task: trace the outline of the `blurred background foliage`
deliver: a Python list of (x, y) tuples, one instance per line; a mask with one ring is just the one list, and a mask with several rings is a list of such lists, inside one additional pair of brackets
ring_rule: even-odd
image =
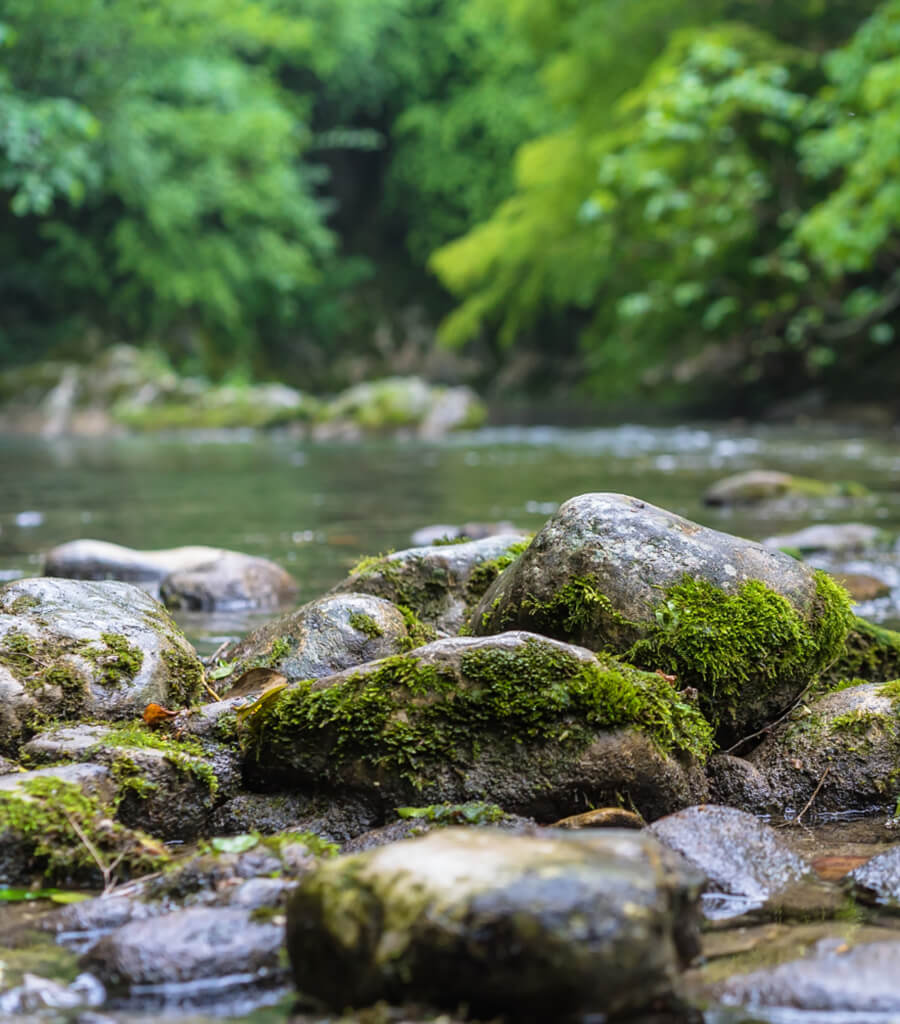
[(430, 366), (442, 347), (462, 354), (445, 366), (496, 393), (580, 390), (598, 401), (752, 413), (807, 392), (876, 400), (896, 396), (900, 383), (896, 333), (900, 312), (900, 0), (369, 0), (5, 0), (0, 24), (0, 367), (54, 356), (90, 358), (98, 347), (123, 339), (162, 348), (179, 368), (211, 376), (277, 377), (306, 387), (330, 389), (357, 375), (394, 369)]

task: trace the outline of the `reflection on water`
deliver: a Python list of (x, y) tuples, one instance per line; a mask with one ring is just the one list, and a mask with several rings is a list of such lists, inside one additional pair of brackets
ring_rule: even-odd
[[(341, 578), (360, 555), (407, 547), (412, 531), (428, 523), (507, 520), (536, 530), (561, 501), (588, 490), (626, 492), (709, 525), (755, 539), (822, 521), (863, 520), (900, 532), (900, 448), (895, 437), (759, 428), (738, 433), (698, 427), (653, 428), (626, 426), (592, 430), (545, 428), (488, 429), (438, 442), (393, 440), (320, 444), (248, 433), (173, 439), (57, 440), (0, 437), (0, 581), (40, 572), (41, 553), (57, 543), (88, 536), (144, 549), (199, 544), (228, 547), (277, 560), (298, 579), (302, 601), (318, 596)], [(854, 506), (838, 498), (807, 510), (709, 509), (700, 503), (704, 489), (721, 476), (753, 468), (779, 469), (830, 480), (858, 480), (873, 490), (873, 499)], [(187, 620), (189, 633), (208, 638), (246, 630), (253, 622), (233, 616), (221, 621)], [(887, 581), (900, 589), (900, 559), (891, 552), (881, 566)], [(891, 621), (896, 603), (884, 602), (874, 613)]]

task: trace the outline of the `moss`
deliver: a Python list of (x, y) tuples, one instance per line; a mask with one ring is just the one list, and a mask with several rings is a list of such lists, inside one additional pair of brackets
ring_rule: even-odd
[(269, 664), (265, 667), (272, 667), (291, 652), (291, 643), (289, 638), (285, 636), (279, 636), (273, 642), (267, 658)]
[(94, 857), (79, 832), (86, 837), (107, 865), (117, 859), (123, 873), (138, 874), (155, 871), (168, 860), (164, 849), (148, 837), (127, 829), (111, 820), (108, 809), (95, 798), (85, 794), (79, 786), (50, 776), (27, 780), (16, 790), (0, 792), (0, 831), (9, 830), (27, 844), (34, 867), (48, 877), (61, 881), (99, 877), (99, 871)]
[(260, 844), (279, 855), (285, 846), (296, 844), (304, 845), (313, 856), (328, 858), (337, 856), (340, 852), (339, 845), (323, 838), (315, 833), (307, 830), (299, 830), (295, 831), (287, 831), (265, 836), (259, 835)]
[(833, 685), (848, 677), (868, 682), (880, 682), (900, 677), (900, 633), (872, 624), (861, 618), (854, 617), (844, 646), (839, 656), (826, 674), (825, 681)]
[(204, 690), (204, 669), (196, 655), (185, 651), (179, 647), (169, 646), (163, 652), (162, 656), (168, 671), (168, 703), (177, 706), (188, 706), (200, 698)]
[(352, 612), (349, 617), (349, 622), (351, 626), (358, 631), (373, 639), (383, 636), (384, 632), (372, 616), (361, 612)]
[(465, 590), (467, 606), (472, 607), (478, 602), (497, 577), (507, 568), (530, 546), (531, 538), (513, 544), (501, 555), (493, 559), (480, 563), (473, 568), (466, 584)]
[(106, 649), (100, 649), (92, 644), (85, 645), (79, 649), (78, 653), (95, 664), (99, 671), (99, 683), (113, 687), (133, 680), (142, 667), (144, 656), (142, 651), (129, 643), (127, 637), (120, 634), (106, 632), (100, 635)]
[(228, 712), (218, 717), (216, 722), (215, 733), (217, 739), (221, 742), (227, 744), (232, 744), (236, 742), (238, 736), (237, 723), (237, 715), (233, 712)]
[(440, 546), (453, 546), (470, 542), (471, 538), (464, 534), (454, 536), (443, 536), (432, 541), (429, 546), (437, 547)]
[(383, 569), (383, 563), (388, 562), (388, 556), (393, 552), (388, 552), (373, 556), (363, 556), (349, 569), (348, 576), (352, 577), (356, 576), (365, 577)]
[(114, 758), (111, 768), (113, 776), (116, 782), (120, 800), (130, 793), (141, 799), (145, 799), (152, 793), (158, 790), (158, 785), (146, 779), (134, 760), (126, 754), (120, 754)]
[[(895, 703), (900, 701), (900, 679), (895, 679), (883, 684), (877, 691), (878, 695), (892, 699)], [(852, 680), (849, 685), (859, 685), (864, 681), (860, 680)]]
[(501, 808), (495, 804), (479, 801), (470, 801), (463, 804), (437, 804), (424, 807), (401, 807), (396, 809), (399, 817), (403, 819), (421, 819), (441, 825), (476, 825), (495, 824), (511, 817)]
[[(562, 750), (579, 751), (589, 744), (598, 730), (633, 725), (643, 730), (664, 750), (681, 750), (702, 758), (712, 750), (711, 728), (694, 706), (682, 699), (665, 679), (611, 660), (606, 664), (586, 662), (535, 640), (512, 652), (499, 649), (470, 651), (460, 658), (459, 677), (450, 669), (439, 670), (408, 654), (383, 659), (372, 670), (355, 674), (340, 685), (317, 690), (309, 680), (285, 689), (264, 710), (247, 721), (246, 745), (261, 756), (263, 749), (303, 765), (316, 777), (339, 780), (344, 764), (361, 761), (375, 769), (390, 768), (419, 788), (450, 763), (462, 767), (475, 756), (485, 735), (492, 732), (508, 742), (555, 743)], [(320, 755), (324, 744), (328, 750), (327, 760)]]
[(21, 594), (10, 605), (8, 610), (10, 614), (19, 615), (24, 614), (40, 605), (40, 600), (34, 596), (29, 594)]
[(181, 772), (192, 775), (204, 784), (212, 796), (218, 791), (218, 779), (212, 767), (205, 759), (205, 751), (197, 740), (178, 740), (166, 733), (159, 730), (152, 730), (140, 723), (131, 723), (104, 735), (103, 739), (97, 744), (97, 748), (115, 747), (132, 748), (150, 748), (164, 752), (166, 760)]
[(37, 657), (37, 642), (26, 634), (18, 632), (8, 632), (0, 641), (0, 662), (9, 668), (18, 676), (27, 675), (33, 673), (40, 663)]
[(448, 592), (452, 585), (452, 580), (446, 568), (430, 561), (427, 557), (415, 556), (403, 559), (380, 556), (376, 558), (364, 558), (351, 571), (349, 576), (366, 581), (365, 591), (411, 609), (419, 616), (426, 619), (435, 618), (445, 606)]
[(833, 734), (841, 733), (858, 737), (866, 736), (874, 725), (881, 728), (887, 727), (890, 731), (894, 731), (894, 724), (886, 715), (863, 708), (858, 708), (834, 717), (828, 723), (829, 732)]
[(395, 644), (398, 651), (409, 651), (434, 641), (438, 635), (435, 629), (420, 620), (413, 610), (407, 606), (402, 604), (396, 606), (403, 616), (407, 635), (396, 639)]

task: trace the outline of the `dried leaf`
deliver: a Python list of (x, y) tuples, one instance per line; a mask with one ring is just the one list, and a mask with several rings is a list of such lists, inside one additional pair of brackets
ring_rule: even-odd
[(253, 703), (236, 711), (236, 719), (239, 725), (251, 718), (267, 707), (288, 684), (284, 677), (280, 677), (281, 681), (274, 683), (265, 689)]
[(151, 727), (156, 727), (165, 722), (177, 716), (179, 712), (170, 710), (155, 702), (151, 702), (145, 708), (142, 716), (144, 723)]
[(270, 686), (280, 683), (287, 683), (286, 676), (270, 668), (259, 667), (248, 670), (240, 676), (232, 687), (228, 689), (227, 697), (243, 696), (255, 693), (260, 693)]

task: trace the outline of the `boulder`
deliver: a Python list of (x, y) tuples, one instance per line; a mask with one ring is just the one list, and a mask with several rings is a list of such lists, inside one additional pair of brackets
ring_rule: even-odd
[(475, 634), (493, 634), (509, 628), (524, 629), (623, 656), (628, 662), (676, 676), (678, 687), (696, 687), (703, 710), (717, 727), (717, 737), (722, 744), (752, 732), (777, 716), (842, 650), (851, 620), (847, 595), (828, 577), (777, 551), (694, 523), (635, 498), (616, 494), (586, 494), (565, 502), (523, 553), (492, 585), (470, 615), (469, 626)]
[(137, 828), (165, 841), (194, 839), (206, 832), (214, 809), (236, 792), (240, 777), (237, 755), (223, 748), (203, 747), (195, 741), (177, 739), (163, 731), (153, 731), (138, 723), (118, 730), (96, 725), (80, 724), (39, 734), (24, 745), (23, 752), (33, 764), (54, 763), (63, 760), (106, 765), (117, 785), (116, 817), (131, 828)]
[(827, 482), (776, 471), (752, 470), (731, 476), (719, 481), (707, 490), (703, 497), (704, 503), (711, 506), (755, 504), (776, 499), (792, 499), (801, 501), (833, 497), (861, 497), (867, 493), (867, 489), (853, 482)]
[(222, 551), (209, 560), (193, 567), (172, 572), (161, 581), (160, 588), (161, 599), (169, 608), (193, 611), (231, 610), (255, 608), (274, 608), (289, 602), (297, 595), (297, 584), (285, 570), (269, 560), (234, 552)]
[(409, 633), (403, 613), (390, 601), (364, 593), (340, 593), (315, 600), (253, 631), (243, 640), (222, 652), (222, 662), (234, 667), (228, 676), (217, 675), (216, 684), (222, 694), (227, 694), (230, 684), (238, 681), (245, 672), (256, 667), (270, 668), (291, 681), (318, 678), (404, 650), (416, 643)]
[(34, 721), (55, 718), (118, 719), (140, 716), (148, 703), (156, 702), (173, 709), (191, 703), (203, 690), (203, 670), (200, 659), (162, 606), (136, 586), (119, 582), (92, 582), (47, 578), (17, 580), (0, 588), (0, 664), (4, 669), (0, 682), (10, 700), (0, 719), (7, 751), (16, 746), (16, 729)]
[(888, 908), (896, 912), (900, 907), (900, 846), (893, 846), (883, 852), (878, 854), (853, 870), (849, 874), (855, 897), (862, 902)]
[(867, 573), (845, 572), (832, 572), (833, 576), (839, 584), (845, 588), (853, 601), (857, 603), (870, 601), (883, 597), (889, 596), (891, 592), (891, 586), (880, 578)]
[(330, 590), (331, 594), (354, 592), (377, 595), (409, 609), (426, 624), (449, 633), (456, 633), (463, 623), (467, 609), (476, 603), (493, 580), (517, 558), (528, 544), (521, 534), (513, 533), (488, 537), (481, 540), (412, 548), (375, 558), (365, 558), (352, 570), (348, 578)]
[(555, 833), (539, 838), (481, 829), (448, 829), (322, 864), (295, 889), (288, 906), (287, 946), (296, 985), (302, 994), (320, 999), (335, 1010), (376, 1002), (418, 999), (451, 1009), (465, 1003), (475, 1015), (550, 1020), (583, 1010), (623, 1016), (677, 996), (678, 969), (697, 952), (696, 904), (701, 878), (668, 858), (651, 837), (635, 832)]
[(487, 638), (450, 638), (332, 676), (287, 686), (244, 716), (245, 777), (251, 785), (331, 792), (341, 797), (364, 795), (387, 810), (398, 806), (487, 800), (507, 810), (550, 822), (593, 806), (627, 803), (651, 818), (704, 799), (708, 790), (700, 763), (710, 749), (710, 729), (697, 708), (660, 675), (638, 671), (611, 658), (528, 633), (515, 632)]
[(831, 552), (835, 553), (858, 552), (875, 545), (882, 536), (882, 531), (874, 526), (862, 523), (823, 524), (809, 526), (793, 533), (774, 536), (765, 539), (762, 543), (768, 547), (793, 549), (805, 554), (815, 552)]
[(760, 771), (746, 759), (725, 753), (716, 753), (707, 762), (707, 774), (710, 784), (710, 797), (713, 802), (757, 814), (774, 813), (780, 809), (767, 781)]
[(191, 546), (160, 550), (143, 551), (99, 540), (79, 539), (56, 546), (45, 555), (43, 570), (44, 576), (88, 580), (116, 580), (135, 583), (158, 583), (171, 573), (190, 570), (209, 562), (223, 553), (222, 549), (202, 546)]
[(900, 696), (900, 681), (886, 684), (871, 683), (843, 688), (801, 705), (749, 755), (748, 759), (766, 779), (778, 804), (788, 812), (798, 812), (815, 793), (814, 810), (821, 811), (875, 810), (893, 806), (896, 799), (897, 765), (900, 761), (900, 738), (897, 727), (897, 701)]
[[(440, 524), (435, 524), (422, 527), (414, 532), (410, 538), (413, 545), (419, 547), (433, 545), (438, 542), (469, 540), (481, 540), (485, 538), (499, 535), (520, 533), (512, 522), (506, 520), (498, 522), (467, 522), (460, 525)], [(527, 535), (521, 532), (523, 538)]]
[(823, 683), (830, 687), (843, 684), (850, 680), (882, 682), (900, 677), (900, 633), (874, 624), (856, 616), (852, 621), (850, 630), (840, 655), (823, 676)]
[(805, 916), (815, 909), (833, 909), (840, 900), (840, 895), (815, 877), (810, 866), (792, 850), (774, 829), (753, 815), (737, 809), (709, 804), (685, 809), (653, 823), (648, 829), (661, 843), (680, 854), (707, 877), (707, 888), (703, 900), (705, 914), (717, 920), (765, 908), (780, 917), (793, 912)]

